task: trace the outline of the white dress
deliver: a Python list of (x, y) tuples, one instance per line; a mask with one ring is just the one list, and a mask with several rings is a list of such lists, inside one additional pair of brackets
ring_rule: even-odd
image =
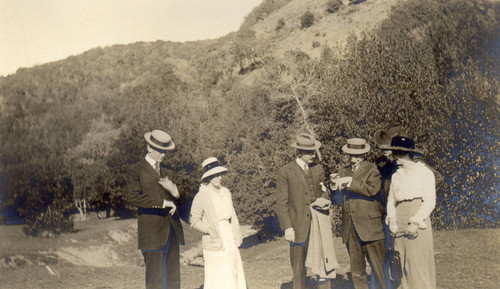
[(203, 250), (205, 279), (204, 282), (204, 289), (246, 289), (246, 283), (240, 254), (229, 220), (232, 215), (233, 210), (232, 203), (230, 199), (230, 195), (223, 194), (214, 190), (210, 190), (210, 194), (212, 199), (212, 203), (217, 214), (220, 235), (223, 242), (224, 250), (220, 251)]
[(396, 237), (394, 245), (396, 250), (400, 252), (402, 264), (402, 270), (406, 273), (401, 280), (401, 288), (406, 289), (431, 289), (436, 288), (435, 261), (434, 257), (432, 228), (430, 216), (435, 206), (435, 183), (434, 174), (422, 163), (408, 163), (403, 168), (399, 168), (396, 173), (392, 176), (391, 185), (387, 205), (387, 217), (395, 221), (391, 223), (391, 232), (404, 233), (410, 221), (418, 225), (418, 235), (415, 239), (404, 236)]

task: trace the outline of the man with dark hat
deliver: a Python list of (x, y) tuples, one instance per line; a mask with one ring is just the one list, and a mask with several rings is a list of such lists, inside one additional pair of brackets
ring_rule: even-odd
[[(396, 136), (407, 136), (406, 132), (400, 124), (393, 123), (387, 126), (382, 129), (375, 132), (374, 135), (374, 141), (377, 147), (384, 153), (374, 161), (376, 163), (382, 176), (382, 191), (386, 201), (387, 197), (391, 178), (397, 169), (396, 161), (394, 159), (392, 155), (392, 151), (390, 149), (386, 149), (390, 146), (392, 138)], [(444, 177), (436, 170), (427, 164), (425, 165), (434, 173), (435, 177), (435, 186), (437, 192), (443, 186), (444, 182)], [(423, 161), (419, 159), (417, 161)]]
[(349, 253), (352, 280), (355, 289), (368, 288), (365, 257), (368, 261), (376, 278), (379, 288), (385, 288), (385, 282), (383, 268), (385, 253), (383, 223), (384, 208), (378, 200), (381, 183), (381, 177), (376, 165), (365, 160), (365, 154), (370, 151), (370, 146), (364, 139), (358, 138), (347, 139), (347, 144), (342, 147), (343, 152), (351, 157), (350, 164), (340, 169), (338, 174), (332, 174), (331, 179), (333, 186), (332, 202), (338, 204), (342, 203), (342, 233), (343, 241), (346, 245)]
[[(324, 171), (321, 165), (312, 165), (314, 161), (316, 152), (321, 148), (321, 143), (314, 138), (311, 134), (303, 133), (296, 136), (296, 140), (290, 145), (296, 149), (296, 159), (282, 167), (279, 171), (277, 178), (276, 201), (276, 212), (282, 229), (285, 233), (285, 240), (290, 242), (290, 257), (293, 274), (293, 289), (305, 289), (306, 272), (305, 265), (309, 242), (309, 235), (311, 224), (311, 218), (310, 205), (314, 203), (317, 199), (324, 198), (328, 201), (328, 194), (322, 191), (322, 183), (324, 180)], [(330, 288), (330, 281), (327, 279), (318, 281), (318, 288)]]
[(179, 243), (184, 244), (183, 232), (176, 204), (180, 197), (177, 187), (172, 180), (172, 173), (161, 165), (167, 151), (175, 150), (175, 145), (168, 134), (160, 130), (154, 130), (143, 135), (148, 144), (146, 157), (131, 167), (127, 176), (126, 198), (129, 203), (138, 208), (138, 246), (143, 255), (146, 268), (145, 280), (147, 289), (157, 288), (180, 289), (180, 276)]

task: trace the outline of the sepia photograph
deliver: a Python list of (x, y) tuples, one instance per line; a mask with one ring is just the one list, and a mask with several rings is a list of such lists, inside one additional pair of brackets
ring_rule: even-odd
[(500, 0), (72, 0), (0, 0), (0, 289), (426, 289), (499, 288), (500, 275)]

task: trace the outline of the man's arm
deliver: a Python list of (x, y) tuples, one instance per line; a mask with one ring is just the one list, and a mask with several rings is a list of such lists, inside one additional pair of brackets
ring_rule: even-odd
[(154, 198), (148, 194), (144, 193), (143, 189), (141, 185), (141, 176), (137, 169), (138, 168), (132, 168), (127, 172), (126, 181), (126, 198), (128, 203), (136, 207), (149, 208), (163, 208), (164, 200), (160, 199)]
[(369, 175), (365, 178), (361, 179), (353, 178), (348, 188), (352, 192), (365, 196), (370, 197), (376, 196), (379, 192), (381, 188), (381, 175), (379, 171), (375, 165), (369, 167), (365, 173)]
[(284, 173), (281, 169), (277, 177), (277, 188), (275, 193), (276, 201), (276, 213), (278, 217), (282, 231), (292, 227), (289, 210), (289, 193), (288, 182)]

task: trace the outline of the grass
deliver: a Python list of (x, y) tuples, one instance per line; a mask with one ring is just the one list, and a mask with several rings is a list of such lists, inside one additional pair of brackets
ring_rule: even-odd
[[(103, 220), (93, 219), (76, 223), (77, 232), (52, 238), (28, 238), (22, 232), (22, 226), (0, 226), (0, 288), (93, 288), (97, 289), (112, 288), (144, 288), (144, 269), (139, 251), (136, 248), (136, 227), (134, 219), (124, 220), (107, 219)], [(469, 229), (471, 230), (439, 231), (434, 234), (436, 264), (438, 288), (497, 288), (500, 283), (500, 229)], [(291, 273), (288, 244), (282, 240), (275, 240), (256, 244), (247, 248), (240, 249), (247, 282), (249, 289), (284, 289), (291, 288)], [(337, 278), (333, 283), (332, 288), (351, 288), (348, 278), (349, 269), (347, 252), (340, 238), (335, 238), (335, 247), (339, 263)], [(201, 289), (203, 284), (203, 267), (199, 265), (181, 265), (182, 289)], [(201, 236), (185, 225), (187, 244), (181, 248), (181, 253), (194, 250), (198, 245)], [(74, 253), (73, 258), (79, 257), (80, 263), (70, 258), (63, 259), (58, 253), (62, 251)], [(93, 258), (94, 266), (85, 263), (87, 257)], [(96, 256), (114, 261), (100, 263)], [(256, 240), (254, 236), (246, 239), (247, 243)], [(310, 279), (307, 284), (313, 284)], [(75, 252), (86, 253), (79, 255)]]

